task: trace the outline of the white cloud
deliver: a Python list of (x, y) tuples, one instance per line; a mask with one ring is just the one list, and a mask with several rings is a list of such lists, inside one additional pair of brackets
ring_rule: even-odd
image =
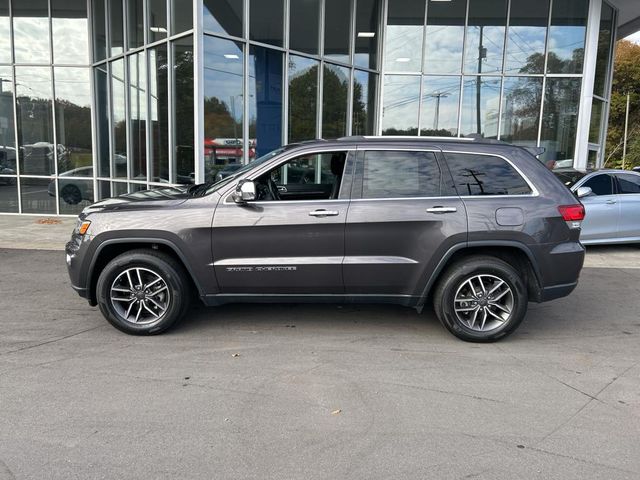
[(633, 34), (625, 38), (625, 39), (637, 44), (640, 44), (640, 32), (637, 32)]

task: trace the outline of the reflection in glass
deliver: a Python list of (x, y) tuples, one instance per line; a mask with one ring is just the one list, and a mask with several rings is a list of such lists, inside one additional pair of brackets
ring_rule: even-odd
[(436, 77), (426, 76), (423, 79), (422, 106), (421, 115), (421, 135), (430, 136), (457, 136), (458, 128), (458, 116), (460, 93), (460, 76), (454, 76)]
[(386, 71), (403, 72), (417, 72), (421, 70), (423, 34), (425, 7), (425, 0), (407, 0), (402, 2), (390, 2), (388, 6), (387, 22), (385, 42), (385, 67)]
[(312, 54), (318, 54), (318, 41), (320, 6), (320, 0), (289, 0), (290, 18), (293, 19), (290, 23), (289, 43), (290, 49)]
[(58, 148), (58, 173), (66, 172), (71, 176), (93, 176), (93, 169), (91, 127), (91, 102), (89, 69), (85, 68), (65, 67), (55, 67), (54, 71), (55, 93), (56, 137)]
[(125, 90), (124, 73), (124, 59), (119, 59), (111, 63), (111, 87), (112, 113), (111, 124), (113, 139), (113, 144), (111, 149), (111, 153), (113, 164), (113, 176), (117, 178), (122, 178), (127, 176), (127, 158), (126, 125)]
[(317, 106), (318, 74), (319, 62), (307, 58), (290, 55), (289, 60), (289, 102), (288, 139), (289, 143), (316, 138), (316, 118)]
[(115, 197), (129, 193), (128, 192), (128, 188), (127, 183), (123, 182), (112, 182), (111, 187), (111, 193), (113, 197)]
[(378, 27), (380, 20), (380, 0), (357, 0), (356, 5), (355, 45), (354, 66), (373, 69), (377, 69), (377, 63)]
[(144, 44), (144, 4), (143, 0), (126, 0), (127, 18), (128, 49), (139, 47)]
[(19, 209), (18, 200), (17, 181), (16, 177), (0, 177), (0, 212), (7, 213), (18, 213)]
[(374, 132), (375, 106), (376, 102), (376, 90), (377, 74), (356, 70), (354, 72), (353, 101), (352, 128), (352, 135), (372, 135)]
[(419, 96), (421, 76), (416, 76), (386, 75), (384, 78), (384, 99), (382, 115), (382, 135), (418, 135), (418, 127)]
[(52, 113), (51, 71), (50, 67), (25, 67), (15, 67), (18, 139), (20, 164), (20, 170), (22, 174), (47, 175), (55, 173), (55, 146), (53, 142)]
[(590, 150), (588, 151), (587, 162), (587, 169), (590, 170), (595, 170), (597, 166), (598, 162), (599, 151), (597, 150)]
[(589, 143), (598, 144), (600, 143), (600, 133), (602, 125), (602, 120), (603, 108), (604, 102), (594, 98), (592, 102), (592, 106), (590, 123), (589, 132)]
[(427, 18), (424, 73), (460, 73), (461, 69), (466, 9), (466, 0), (453, 0), (449, 2), (444, 2), (437, 0), (429, 0), (427, 10)]
[(171, 0), (171, 33), (174, 35), (190, 29), (192, 28), (193, 17), (192, 2), (184, 2), (184, 0)]
[(9, 5), (9, 0), (0, 0), (0, 63), (11, 63), (11, 41), (10, 28)]
[(507, 5), (507, 0), (493, 0), (489, 2), (485, 0), (469, 0), (469, 14), (465, 50), (465, 73), (498, 73), (502, 71)]
[(343, 0), (325, 0), (324, 49), (324, 55), (326, 58), (345, 63), (349, 63), (349, 41), (351, 26), (351, 2)]
[(583, 64), (587, 17), (588, 11), (588, 0), (566, 0), (561, 2), (553, 2), (551, 22), (549, 33), (547, 73), (581, 73)]
[(518, 145), (529, 146), (536, 146), (537, 142), (542, 96), (542, 87), (543, 79), (538, 77), (506, 77), (504, 81), (501, 132), (501, 140)]
[(92, 27), (93, 61), (96, 62), (106, 58), (106, 33), (105, 2), (101, 0), (93, 0), (91, 9), (92, 13)]
[(193, 183), (194, 179), (194, 118), (193, 37), (189, 36), (173, 41), (173, 58), (172, 65), (174, 70), (173, 99), (173, 115), (175, 116), (174, 139), (175, 144), (173, 148), (175, 165), (174, 179), (176, 183)]
[(111, 196), (111, 190), (110, 181), (100, 180), (98, 182), (98, 194), (96, 200), (101, 200), (112, 197)]
[(110, 43), (110, 51), (109, 56), (114, 56), (120, 54), (124, 51), (124, 38), (123, 33), (124, 25), (122, 0), (110, 0), (109, 5), (109, 21)]
[(16, 63), (50, 63), (50, 56), (48, 2), (47, 0), (21, 0), (12, 2), (13, 10), (13, 25), (15, 60)]
[(468, 77), (463, 77), (463, 99), (461, 117), (461, 135), (476, 134), (480, 135), (486, 138), (497, 138), (499, 113), (500, 93), (501, 79), (496, 77), (489, 77), (472, 76)]
[(242, 46), (235, 42), (205, 35), (204, 44), (204, 112), (205, 159), (205, 178), (209, 180), (215, 177), (221, 165), (241, 162), (242, 156), (243, 134), (243, 53)]
[[(15, 140), (14, 119), (14, 108), (12, 78), (12, 68), (9, 66), (0, 66), (0, 119), (4, 119), (0, 123), (0, 175), (17, 175)], [(3, 181), (6, 185), (7, 180), (0, 180), (0, 186)]]
[(168, 107), (168, 68), (167, 49), (165, 44), (149, 50), (149, 82), (150, 108), (151, 166), (152, 170), (149, 174), (150, 181), (169, 180)]
[(541, 146), (546, 148), (546, 152), (540, 157), (543, 161), (574, 159), (578, 112), (581, 84), (581, 78), (547, 78), (546, 82), (542, 122)]
[[(72, 214), (76, 215), (80, 213), (82, 209), (94, 202), (93, 184), (93, 180), (85, 180), (69, 177), (62, 175), (58, 180), (59, 204), (59, 214)], [(53, 180), (48, 188), (52, 190), (55, 184)]]
[(151, 43), (166, 38), (167, 34), (167, 0), (147, 0), (148, 8), (148, 17), (147, 21), (148, 27), (148, 42)]
[(251, 144), (249, 152), (249, 159), (260, 157), (282, 145), (282, 126), (283, 104), (282, 92), (283, 84), (283, 54), (279, 51), (251, 45), (249, 63), (249, 140)]
[(146, 52), (142, 51), (128, 57), (129, 92), (130, 148), (131, 178), (138, 180), (146, 180), (147, 171), (146, 166), (146, 160), (147, 156), (146, 145), (147, 105), (147, 83), (145, 53)]
[(283, 30), (284, 8), (283, 0), (250, 0), (250, 24), (249, 31), (251, 40), (262, 42), (279, 46), (283, 46)]
[(323, 138), (338, 138), (346, 135), (349, 82), (350, 82), (350, 73), (348, 68), (329, 64), (325, 64), (323, 75), (323, 94), (322, 126), (322, 134)]
[(95, 112), (97, 139), (97, 176), (110, 177), (109, 146), (109, 119), (108, 115), (107, 78), (106, 66), (102, 65), (94, 69), (95, 91)]
[(20, 182), (20, 190), (22, 205), (22, 213), (56, 214), (55, 195), (55, 180), (44, 178), (31, 178), (21, 177)]
[(511, 0), (510, 14), (505, 61), (505, 73), (510, 74), (522, 73), (539, 74), (544, 73), (544, 54), (549, 11), (549, 0), (539, 0), (534, 2), (530, 0)]
[(242, 30), (243, 10), (243, 0), (204, 0), (203, 5), (203, 16), (204, 30), (217, 33), (221, 33), (233, 36), (242, 37), (243, 29)]
[(609, 77), (610, 52), (611, 52), (614, 13), (613, 8), (603, 1), (602, 6), (600, 24), (598, 39), (598, 44), (595, 75), (594, 94), (603, 97), (607, 94), (606, 89)]
[(54, 63), (77, 64), (89, 64), (89, 54), (87, 8), (87, 4), (86, 0), (52, 0), (51, 4), (52, 18), (53, 46), (53, 55)]

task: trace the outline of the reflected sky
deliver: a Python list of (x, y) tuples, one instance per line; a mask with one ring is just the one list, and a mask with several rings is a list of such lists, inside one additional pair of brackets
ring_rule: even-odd
[(446, 130), (452, 135), (456, 135), (458, 128), (458, 116), (460, 88), (460, 76), (436, 77), (432, 77), (428, 76), (423, 78), (422, 109), (421, 127), (423, 134), (434, 135), (438, 135), (437, 130)]
[(417, 130), (418, 123), (419, 94), (421, 77), (415, 76), (386, 75), (384, 78), (384, 100), (382, 116), (382, 131), (392, 129), (405, 131), (410, 130)]
[[(476, 134), (480, 134), (487, 138), (496, 138), (498, 131), (498, 119), (499, 111), (501, 79), (488, 77), (464, 77), (463, 88), (463, 97), (461, 127), (461, 135)], [(480, 107), (479, 116), (478, 113), (478, 102)], [(480, 84), (480, 90), (478, 91), (478, 81)]]
[(50, 64), (49, 25), (49, 20), (46, 15), (45, 17), (14, 17), (13, 21), (14, 35), (14, 43), (15, 59), (16, 63), (41, 63)]

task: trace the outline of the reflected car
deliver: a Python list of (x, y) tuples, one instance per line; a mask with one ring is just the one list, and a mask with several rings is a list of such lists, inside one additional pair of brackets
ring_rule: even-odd
[(579, 197), (586, 210), (586, 216), (582, 224), (580, 239), (582, 243), (587, 245), (606, 244), (640, 243), (640, 172), (624, 170), (603, 170), (583, 172), (573, 170), (553, 171), (559, 179)]
[(233, 174), (243, 166), (241, 163), (232, 163), (227, 165), (221, 170), (217, 173), (215, 178), (217, 182), (218, 181), (222, 180)]
[[(84, 178), (74, 178), (77, 177), (93, 177), (93, 166), (82, 167), (67, 171), (59, 175), (59, 190), (60, 198), (66, 203), (70, 205), (75, 205), (85, 200), (93, 202), (94, 198), (93, 191), (93, 182)], [(50, 196), (55, 196), (55, 179), (48, 185), (48, 192)]]

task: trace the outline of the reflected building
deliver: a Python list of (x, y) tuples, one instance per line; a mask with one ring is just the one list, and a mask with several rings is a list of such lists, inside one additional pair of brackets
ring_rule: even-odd
[(0, 213), (75, 214), (95, 200), (156, 187), (213, 180), (218, 172), (250, 161), (286, 143), (351, 135), (482, 136), (522, 145), (545, 147), (541, 160), (556, 166), (593, 167), (602, 163), (610, 94), (614, 40), (640, 29), (640, 3), (620, 0), (255, 0), (0, 0)]

